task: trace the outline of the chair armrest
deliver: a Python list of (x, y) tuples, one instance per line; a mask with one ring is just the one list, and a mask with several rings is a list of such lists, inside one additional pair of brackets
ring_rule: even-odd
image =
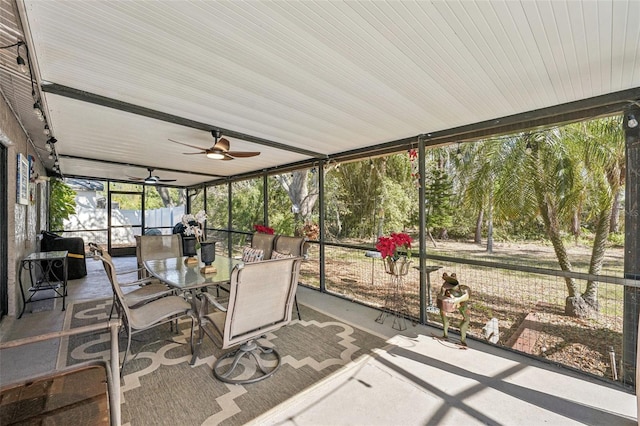
[(202, 293), (201, 293), (207, 300), (209, 302), (212, 304), (218, 309), (223, 312), (227, 312), (227, 308), (220, 304), (216, 298), (212, 295), (208, 293), (204, 292)]
[(148, 277), (150, 278), (146, 278), (129, 282), (122, 283), (118, 283), (120, 287), (124, 287), (137, 286), (148, 284), (158, 281), (160, 281), (158, 279), (153, 277)]
[(125, 275), (139, 272), (147, 269), (143, 268), (137, 268), (137, 269), (125, 271), (117, 271), (116, 275)]

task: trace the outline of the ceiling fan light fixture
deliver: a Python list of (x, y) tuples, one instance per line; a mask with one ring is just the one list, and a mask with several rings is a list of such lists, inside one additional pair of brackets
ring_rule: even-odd
[(206, 154), (206, 157), (210, 159), (221, 160), (225, 158), (225, 155), (221, 153), (217, 152), (210, 152)]

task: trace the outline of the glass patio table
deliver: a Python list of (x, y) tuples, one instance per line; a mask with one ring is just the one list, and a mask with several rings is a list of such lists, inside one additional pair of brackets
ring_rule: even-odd
[(154, 260), (148, 260), (144, 261), (144, 265), (150, 274), (174, 288), (181, 290), (192, 290), (209, 286), (215, 286), (229, 282), (232, 271), (235, 265), (243, 262), (239, 260), (217, 255), (212, 265), (217, 269), (217, 272), (204, 274), (200, 270), (204, 265), (202, 262), (194, 265), (185, 264), (185, 257), (178, 257)]
[(181, 291), (187, 291), (191, 293), (190, 301), (194, 312), (197, 318), (199, 330), (199, 335), (190, 364), (193, 365), (198, 355), (199, 348), (202, 342), (202, 332), (200, 332), (202, 323), (202, 318), (206, 313), (201, 308), (202, 302), (197, 290), (212, 286), (217, 288), (222, 284), (230, 283), (231, 272), (237, 264), (243, 263), (241, 260), (229, 258), (224, 256), (217, 256), (212, 264), (218, 271), (214, 273), (204, 273), (200, 271), (204, 265), (203, 263), (193, 264), (185, 264), (186, 257), (178, 257), (154, 260), (148, 260), (144, 261), (144, 265), (150, 274), (165, 283), (171, 287)]

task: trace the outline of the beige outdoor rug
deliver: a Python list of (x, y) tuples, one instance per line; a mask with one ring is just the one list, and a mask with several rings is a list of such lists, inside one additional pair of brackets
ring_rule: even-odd
[[(301, 304), (302, 321), (295, 320), (288, 326), (267, 335), (266, 340), (276, 347), (282, 358), (282, 366), (272, 377), (251, 385), (232, 385), (219, 382), (213, 377), (211, 366), (222, 352), (206, 336), (199, 353), (200, 357), (194, 366), (189, 366), (190, 352), (188, 343), (190, 320), (179, 322), (179, 333), (171, 332), (169, 323), (135, 335), (131, 350), (138, 357), (127, 362), (122, 388), (122, 424), (138, 425), (211, 425), (215, 424), (238, 425), (246, 423), (306, 389), (352, 361), (371, 353), (373, 349), (386, 347), (385, 340), (309, 308)], [(63, 339), (60, 349), (59, 366), (72, 364), (90, 359), (109, 358), (109, 336), (107, 332)], [(74, 303), (69, 306), (65, 320), (65, 329), (106, 321), (112, 304), (110, 300)], [(126, 339), (122, 334), (120, 339), (121, 359), (126, 345)]]

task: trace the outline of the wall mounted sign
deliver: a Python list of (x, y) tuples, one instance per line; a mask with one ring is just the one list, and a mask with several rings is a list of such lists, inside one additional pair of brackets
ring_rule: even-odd
[(29, 202), (29, 162), (26, 156), (20, 153), (17, 156), (17, 178), (16, 182), (17, 198), (16, 203), (27, 205)]

